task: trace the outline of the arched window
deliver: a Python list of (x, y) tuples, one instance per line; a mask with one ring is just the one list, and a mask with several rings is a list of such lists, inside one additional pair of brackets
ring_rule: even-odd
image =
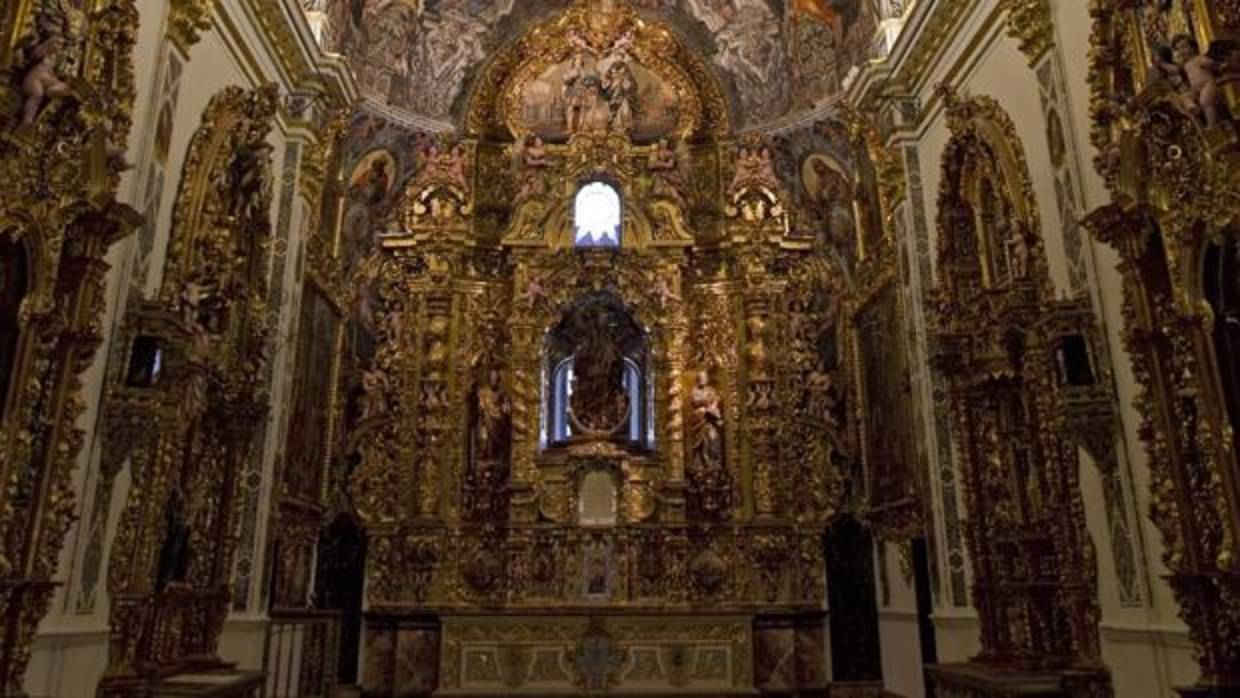
[(571, 396), (573, 380), (574, 358), (570, 356), (559, 363), (552, 374), (551, 393), (547, 418), (550, 443), (557, 443), (566, 441), (572, 436), (572, 430), (568, 418), (568, 407)]
[(577, 193), (574, 210), (575, 236), (576, 247), (598, 247), (611, 248), (620, 247), (623, 213), (620, 195), (614, 187), (602, 181), (593, 181), (582, 186)]

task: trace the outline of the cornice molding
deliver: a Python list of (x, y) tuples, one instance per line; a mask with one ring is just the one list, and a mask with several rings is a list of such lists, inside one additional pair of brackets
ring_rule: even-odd
[(892, 77), (897, 84), (910, 88), (920, 82), (931, 69), (963, 19), (979, 5), (982, 0), (953, 0), (946, 2), (920, 3), (897, 44), (897, 49), (907, 41), (907, 50), (899, 53), (894, 49), (891, 56), (899, 58)]
[(1054, 45), (1054, 31), (1049, 0), (1004, 0), (1003, 5), (1007, 11), (1007, 33), (1019, 43), (1020, 50), (1027, 56), (1030, 67), (1034, 67)]
[[(352, 72), (344, 57), (326, 52), (320, 47), (297, 0), (171, 0), (172, 4), (168, 27), (168, 35), (187, 56), (205, 28), (210, 28), (213, 11), (217, 28), (228, 35), (233, 44), (241, 49), (232, 51), (255, 76), (266, 76), (258, 81), (277, 80), (285, 84), (289, 92), (316, 94), (326, 99), (328, 107), (336, 109), (352, 106), (360, 97)], [(271, 75), (271, 69), (262, 64), (268, 60), (274, 65), (278, 75)], [(261, 45), (254, 45), (253, 36), (261, 37)]]
[[(918, 2), (914, 4), (905, 19), (904, 27), (886, 58), (869, 62), (856, 77), (846, 94), (846, 102), (863, 109), (876, 108), (885, 100), (915, 97), (919, 86), (927, 82), (927, 77), (938, 63), (944, 49), (955, 36), (964, 19), (985, 0), (950, 0), (946, 2)], [(914, 115), (905, 114), (900, 126), (912, 126), (925, 115), (924, 105), (919, 104), (922, 113)]]
[(277, 63), (288, 76), (295, 89), (315, 91), (329, 97), (335, 107), (345, 107), (357, 101), (359, 94), (345, 59), (340, 56), (324, 52), (316, 40), (298, 0), (244, 0), (244, 4), (256, 20), (260, 33), (271, 41)]
[[(918, 3), (911, 12), (903, 31), (887, 59), (870, 63), (858, 77), (848, 94), (849, 104), (875, 107), (887, 102), (889, 108), (902, 99), (911, 99), (916, 107), (912, 113), (905, 106), (896, 110), (904, 117), (898, 120), (902, 128), (917, 128), (938, 109), (939, 96), (932, 88), (934, 83), (952, 79), (1003, 33), (1014, 39), (1032, 67), (1041, 61), (1054, 45), (1053, 25), (1048, 0), (952, 0), (948, 2)], [(957, 55), (949, 55), (952, 45), (961, 47)]]

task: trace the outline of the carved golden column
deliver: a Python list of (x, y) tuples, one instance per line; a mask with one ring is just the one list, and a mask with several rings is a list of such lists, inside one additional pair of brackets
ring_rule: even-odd
[(685, 305), (680, 280), (680, 266), (668, 264), (660, 273), (666, 278), (674, 279), (672, 292), (658, 329), (663, 350), (657, 357), (655, 363), (656, 387), (656, 423), (661, 447), (666, 454), (666, 472), (662, 484), (662, 519), (670, 523), (683, 521), (685, 517), (685, 504), (686, 482), (684, 442), (684, 401), (687, 396), (683, 389), (689, 339)]
[(418, 394), (421, 404), (417, 423), (418, 450), (415, 460), (415, 481), (413, 514), (416, 518), (433, 519), (438, 518), (441, 500), (442, 476), (449, 466), (447, 459), (455, 452), (450, 441), (456, 434), (452, 420), (453, 395), (451, 389), (451, 363), (453, 359), (451, 335), (454, 328), (453, 293), (450, 287), (442, 287), (446, 280), (435, 280), (435, 287), (427, 289), (423, 297), (425, 314), (419, 319), (423, 361), (420, 369)]
[[(519, 309), (511, 314), (508, 327), (511, 340), (510, 368), (513, 399), (511, 460), (513, 464), (510, 487), (510, 518), (513, 523), (532, 523), (538, 519), (537, 495), (535, 488), (538, 478), (535, 456), (539, 447), (540, 429), (540, 413), (541, 350), (545, 328), (539, 324), (537, 314)], [(535, 271), (529, 261), (518, 262), (514, 280), (517, 295), (529, 284)]]
[(407, 397), (415, 394), (420, 350), (413, 340), (421, 307), (421, 296), (414, 291), (413, 279), (424, 270), (422, 256), (406, 248), (384, 248), (374, 253), (374, 257), (365, 263), (379, 266), (377, 287), (380, 306), (376, 311), (384, 318), (378, 329), (376, 356), (363, 381), (375, 383), (366, 388), (364, 417), (352, 438), (357, 440), (361, 462), (353, 473), (349, 484), (360, 517), (369, 527), (390, 526), (405, 519), (412, 507), (409, 496), (417, 448), (416, 419), (421, 406), (419, 401)]
[(0, 70), (7, 69), (13, 64), (14, 53), (20, 39), (27, 30), (27, 25), (35, 0), (10, 0), (0, 12), (0, 57)]
[(417, 427), (417, 450), (414, 455), (414, 482), (413, 517), (421, 519), (438, 519), (443, 498), (444, 475), (451, 467), (449, 459), (457, 452), (451, 440), (456, 439), (456, 425), (453, 420), (455, 400), (461, 397), (453, 392), (453, 364), (458, 358), (453, 350), (455, 343), (456, 322), (454, 281), (459, 269), (459, 261), (451, 248), (430, 245), (422, 251), (428, 268), (418, 286), (423, 305), (417, 320), (417, 337), (420, 360), (417, 368), (418, 394)]
[(775, 469), (779, 461), (776, 441), (777, 431), (777, 411), (775, 401), (775, 384), (767, 344), (771, 307), (765, 261), (759, 251), (751, 251), (741, 262), (745, 268), (746, 284), (744, 299), (745, 332), (744, 351), (744, 376), (745, 394), (743, 427), (746, 440), (746, 458), (751, 472), (754, 513), (758, 519), (775, 518), (779, 512), (781, 501)]

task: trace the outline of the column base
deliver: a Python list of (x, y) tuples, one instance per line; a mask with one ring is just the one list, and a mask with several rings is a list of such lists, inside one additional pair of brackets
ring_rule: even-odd
[(825, 656), (825, 613), (820, 611), (802, 613), (780, 614), (766, 614), (755, 617), (753, 623), (754, 667), (755, 686), (763, 696), (806, 696), (825, 697), (829, 695)]
[(1240, 698), (1240, 685), (1218, 685), (1214, 686), (1198, 685), (1187, 687), (1182, 687), (1176, 688), (1177, 693), (1183, 698)]
[(438, 616), (433, 614), (398, 614), (366, 613), (365, 619), (364, 644), (364, 664), (362, 668), (362, 695), (368, 698), (416, 698), (429, 697), (436, 691), (439, 681), (438, 676), (441, 622)]
[(971, 663), (928, 665), (927, 672), (940, 698), (1082, 698), (1099, 695), (1100, 690), (1110, 691), (1110, 676), (1104, 671), (1024, 671), (976, 662)]

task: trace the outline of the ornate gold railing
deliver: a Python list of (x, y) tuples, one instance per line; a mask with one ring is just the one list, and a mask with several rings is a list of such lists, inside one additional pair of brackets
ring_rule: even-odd
[(263, 668), (266, 676), (263, 698), (327, 698), (334, 695), (337, 683), (341, 614), (336, 611), (286, 609), (271, 611), (265, 642)]

